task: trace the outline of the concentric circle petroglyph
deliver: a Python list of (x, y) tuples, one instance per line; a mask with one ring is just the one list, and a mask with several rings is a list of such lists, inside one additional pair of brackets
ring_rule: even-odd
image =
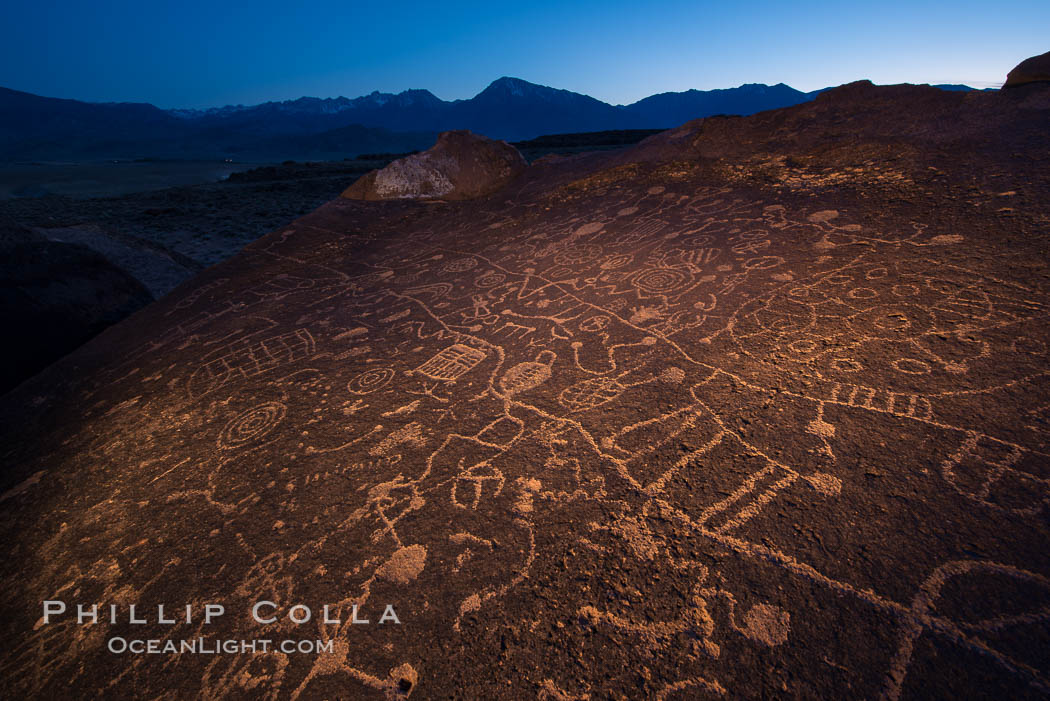
[(590, 243), (572, 245), (560, 251), (555, 255), (554, 260), (557, 264), (566, 266), (579, 265), (589, 262), (599, 257), (602, 253), (602, 249), (601, 245)]
[(483, 275), (476, 280), (475, 283), (479, 288), (488, 288), (495, 287), (501, 284), (506, 280), (506, 276), (500, 273), (494, 272), (490, 272)]
[(600, 268), (607, 270), (615, 270), (629, 265), (633, 260), (633, 255), (628, 253), (620, 253), (618, 254), (610, 255), (601, 263)]
[(632, 278), (632, 284), (641, 291), (650, 294), (666, 294), (671, 293), (689, 284), (691, 276), (688, 271), (675, 268), (651, 268), (640, 272)]
[(385, 387), (396, 374), (392, 368), (384, 367), (372, 368), (363, 372), (348, 382), (347, 388), (351, 393), (361, 395), (369, 394)]
[(276, 427), (283, 419), (287, 410), (286, 406), (282, 403), (274, 401), (261, 404), (243, 412), (229, 422), (222, 431), (218, 439), (219, 447), (228, 449), (240, 447), (248, 444), (264, 436)]

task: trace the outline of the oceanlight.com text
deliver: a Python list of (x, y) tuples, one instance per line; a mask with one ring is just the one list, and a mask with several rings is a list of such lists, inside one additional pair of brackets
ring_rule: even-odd
[(106, 641), (109, 652), (116, 654), (245, 654), (268, 653), (299, 654), (330, 654), (334, 652), (333, 640), (289, 639), (276, 640), (266, 639), (237, 640), (233, 639), (219, 640), (211, 640), (203, 637), (178, 640), (144, 639), (131, 639), (115, 636)]

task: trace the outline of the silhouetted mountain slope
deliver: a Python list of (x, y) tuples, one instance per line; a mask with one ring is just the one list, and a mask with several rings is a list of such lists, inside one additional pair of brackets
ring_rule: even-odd
[(695, 118), (720, 114), (748, 115), (761, 111), (799, 104), (812, 99), (819, 91), (804, 93), (782, 83), (772, 86), (757, 84), (746, 84), (737, 88), (705, 91), (694, 90), (657, 94), (639, 101), (625, 108), (639, 123), (651, 127), (673, 127)]
[(533, 138), (542, 134), (570, 131), (584, 132), (626, 128), (632, 125), (629, 115), (622, 109), (581, 94), (533, 84), (516, 78), (502, 77), (491, 84), (474, 98), (453, 103), (452, 114), (455, 121), (475, 131), (498, 138), (511, 139)]
[[(197, 110), (161, 110), (149, 104), (117, 103), (98, 104), (44, 97), (0, 88), (0, 160), (63, 158), (124, 158), (145, 157), (270, 159), (352, 156), (365, 151), (400, 151), (426, 147), (440, 130), (467, 129), (497, 139), (513, 140), (530, 139), (545, 134), (673, 127), (691, 119), (720, 114), (744, 115), (806, 102), (822, 91), (804, 93), (785, 85), (746, 84), (737, 88), (657, 94), (626, 106), (614, 106), (579, 93), (538, 85), (514, 77), (501, 77), (471, 99), (444, 101), (426, 90), (416, 89), (394, 94), (375, 92), (355, 99), (303, 97), (295, 100)], [(953, 91), (966, 86), (943, 86)]]

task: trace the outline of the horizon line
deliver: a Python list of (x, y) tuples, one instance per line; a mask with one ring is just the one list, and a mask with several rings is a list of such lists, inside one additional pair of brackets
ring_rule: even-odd
[(869, 81), (876, 85), (929, 85), (935, 87), (939, 85), (961, 85), (976, 90), (992, 88), (997, 89), (1001, 88), (1005, 81), (974, 80), (957, 82), (952, 80), (932, 80), (928, 82), (876, 83), (868, 78), (861, 78), (836, 85), (829, 85), (809, 91), (798, 89), (785, 82), (769, 83), (752, 82), (724, 88), (688, 88), (681, 90), (670, 90), (651, 93), (630, 103), (615, 103), (606, 101), (587, 93), (532, 82), (526, 79), (508, 75), (503, 75), (488, 83), (471, 97), (446, 99), (439, 96), (427, 87), (406, 88), (397, 92), (385, 92), (378, 89), (353, 97), (348, 97), (342, 94), (325, 97), (303, 94), (297, 97), (277, 98), (249, 104), (228, 102), (224, 104), (201, 107), (162, 107), (154, 102), (130, 100), (90, 100), (78, 98), (49, 95), (0, 86), (11, 91), (20, 92), (47, 99), (71, 100), (87, 104), (102, 105), (136, 104), (152, 106), (163, 111), (205, 111), (230, 107), (240, 107), (249, 108), (267, 104), (291, 102), (301, 99), (336, 100), (340, 99), (355, 100), (375, 94), (398, 96), (407, 92), (418, 91), (426, 92), (443, 102), (453, 102), (474, 99), (489, 87), (503, 79), (518, 80), (535, 86), (568, 92), (597, 100), (613, 107), (626, 107), (656, 95), (679, 94), (692, 91), (701, 92), (712, 92), (722, 90), (734, 90), (749, 85), (759, 85), (767, 87), (782, 85), (805, 94), (831, 89), (854, 82)]

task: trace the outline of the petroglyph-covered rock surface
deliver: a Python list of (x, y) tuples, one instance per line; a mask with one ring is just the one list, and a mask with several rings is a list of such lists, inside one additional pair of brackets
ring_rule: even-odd
[[(107, 332), (2, 400), (2, 694), (8, 698), (663, 698), (1044, 698), (1050, 691), (1050, 299), (1047, 105), (1044, 88), (966, 94), (860, 84), (830, 92), (811, 104), (745, 118), (704, 120), (622, 152), (546, 160), (487, 198), (448, 203), (335, 201), (258, 241)], [(115, 639), (328, 641), (332, 652), (235, 654), (111, 653)], [(101, 606), (97, 625), (77, 625), (77, 603)], [(272, 602), (272, 624), (251, 619), (256, 602)], [(44, 622), (45, 600), (63, 601), (69, 610)], [(288, 616), (296, 604), (311, 608), (311, 620), (296, 625)], [(226, 614), (206, 624), (206, 604), (222, 604)], [(131, 603), (148, 623), (129, 624)], [(379, 623), (389, 605), (400, 622)]]

